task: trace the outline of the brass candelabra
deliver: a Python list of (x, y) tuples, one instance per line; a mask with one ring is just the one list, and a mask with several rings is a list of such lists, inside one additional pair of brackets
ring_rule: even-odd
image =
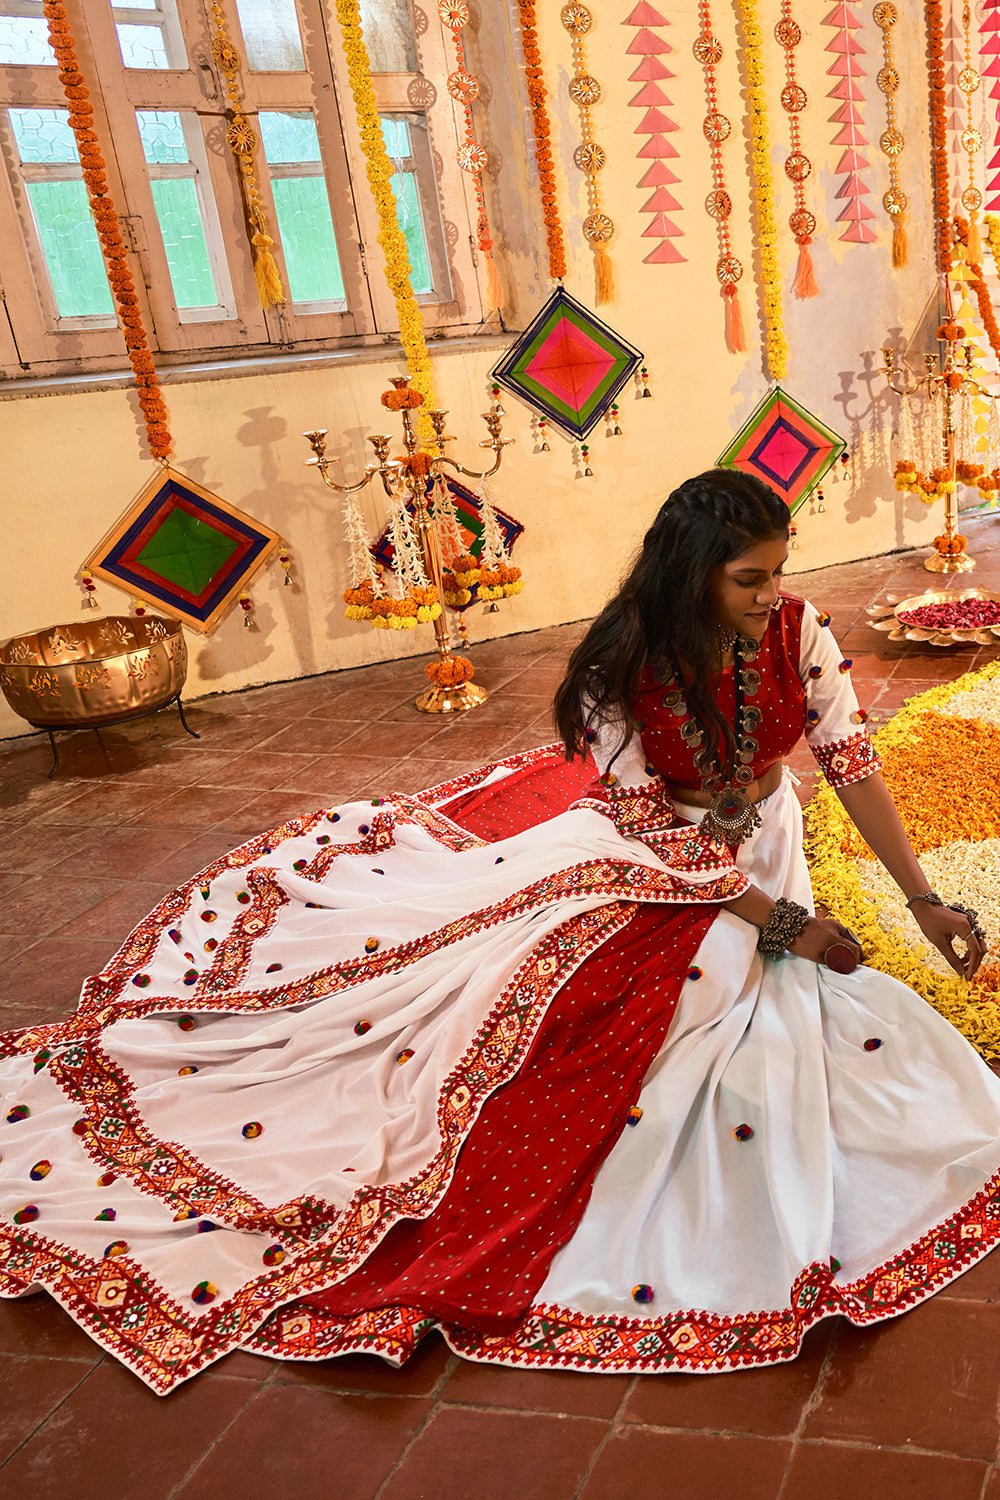
[(935, 538), (935, 552), (923, 562), (926, 570), (938, 573), (965, 573), (975, 568), (975, 560), (968, 555), (966, 538), (959, 532), (957, 493), (959, 459), (956, 442), (956, 404), (973, 392), (993, 402), (997, 399), (971, 375), (974, 356), (972, 343), (964, 343), (962, 358), (957, 353), (965, 332), (954, 320), (948, 294), (946, 319), (937, 336), (944, 347), (943, 367), (939, 355), (924, 355), (926, 373), (907, 384), (905, 371), (896, 362), (896, 351), (888, 347), (882, 349), (884, 363), (881, 372), (892, 391), (902, 399), (908, 399), (922, 390), (932, 402), (941, 399), (942, 423), (941, 437), (943, 465), (931, 475), (932, 493), (942, 490), (945, 507), (944, 531)]
[[(433, 624), (440, 664), (454, 656), (446, 617), (441, 544), (437, 520), (428, 503), (428, 480), (445, 478), (447, 468), (474, 480), (488, 479), (499, 471), (504, 449), (514, 441), (500, 436), (504, 410), (498, 402), (482, 415), (490, 437), (478, 445), (494, 453), (492, 465), (481, 472), (466, 467), (445, 453), (445, 445), (457, 440), (444, 431), (448, 412), (439, 408), (426, 412), (435, 436), (429, 448), (422, 447), (413, 416), (424, 400), (405, 378), (392, 378), (394, 390), (383, 395), (383, 403), (391, 410), (401, 411), (404, 453), (398, 457), (390, 457), (391, 436), (377, 433), (369, 437), (376, 461), (366, 465), (361, 478), (345, 485), (330, 477), (330, 466), (340, 460), (326, 456), (326, 428), (303, 433), (315, 454), (306, 465), (317, 467), (325, 485), (344, 496), (361, 491), (378, 476), (389, 499), (405, 494), (412, 500), (415, 531), (426, 576), (436, 588), (442, 607)], [(465, 680), (437, 681), (415, 699), (415, 707), (425, 713), (447, 713), (464, 711), (487, 700), (487, 690), (471, 680), (471, 669), (465, 666)], [(440, 673), (443, 678), (458, 674)]]

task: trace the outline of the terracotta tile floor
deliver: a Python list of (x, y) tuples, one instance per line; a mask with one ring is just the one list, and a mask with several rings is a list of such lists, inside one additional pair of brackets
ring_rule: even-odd
[[(75, 1500), (186, 1498), (384, 1500), (621, 1500), (712, 1500), (735, 1492), (744, 1500), (1000, 1500), (1000, 1255), (995, 1255), (917, 1311), (869, 1333), (832, 1321), (810, 1332), (802, 1356), (790, 1366), (724, 1376), (611, 1377), (501, 1370), (459, 1362), (435, 1339), (400, 1373), (364, 1356), (309, 1368), (235, 1354), (163, 1401), (107, 1357), (45, 1296), (0, 1305), (0, 1493)], [(0, 744), (0, 952), (4, 965), (0, 1028), (67, 1015), (83, 978), (98, 969), (162, 892), (250, 834), (300, 811), (388, 788), (417, 789), (495, 756), (547, 741), (550, 694), (582, 626), (565, 626), (472, 647), (489, 704), (454, 723), (416, 715), (410, 701), (424, 682), (419, 661), (381, 665), (194, 703), (187, 712), (201, 740), (187, 739), (172, 711), (119, 729), (63, 737), (61, 769), (50, 782), (47, 742), (29, 737)], [(888, 590), (904, 596), (935, 584), (916, 554), (899, 554), (790, 579), (789, 587), (829, 609), (872, 717), (885, 718), (916, 692), (992, 658), (998, 650), (893, 645), (865, 625), (864, 607)], [(1000, 590), (1000, 528), (985, 519), (970, 528), (978, 583)], [(807, 797), (814, 773), (808, 752), (793, 761)]]

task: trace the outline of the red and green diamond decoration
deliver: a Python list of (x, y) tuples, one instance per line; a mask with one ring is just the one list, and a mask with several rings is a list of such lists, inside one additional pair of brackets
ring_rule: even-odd
[(766, 482), (787, 504), (794, 515), (846, 447), (846, 442), (779, 387), (775, 386), (764, 398), (718, 460), (719, 465), (752, 474)]
[(278, 534), (168, 466), (157, 472), (85, 564), (92, 574), (176, 616), (200, 633), (209, 633), (240, 592), (281, 543)]
[(517, 395), (571, 437), (582, 440), (597, 423), (642, 361), (642, 354), (560, 287), (492, 373), (497, 382)]
[[(483, 524), (480, 498), (476, 493), (456, 479), (446, 475), (442, 477), (454, 504), (461, 536), (467, 551), (478, 560), (482, 549), (483, 539)], [(509, 555), (514, 544), (524, 531), (524, 525), (494, 505), (494, 510), (506, 550)], [(387, 569), (392, 567), (394, 552), (387, 525), (372, 548), (373, 557), (380, 566)], [(433, 499), (434, 481), (427, 481), (427, 499)], [(405, 507), (412, 519), (416, 510), (411, 499)]]

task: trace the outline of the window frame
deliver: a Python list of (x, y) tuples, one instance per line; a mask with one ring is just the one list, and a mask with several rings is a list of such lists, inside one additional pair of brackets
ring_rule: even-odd
[[(385, 279), (376, 209), (370, 193), (339, 35), (324, 0), (295, 0), (306, 67), (303, 73), (241, 71), (242, 110), (260, 142), (260, 110), (310, 111), (315, 118), (344, 286), (346, 308), (310, 303), (262, 309), (257, 294), (241, 178), (226, 142), (226, 82), (211, 58), (211, 0), (176, 0), (188, 63), (187, 70), (123, 68), (111, 0), (64, 0), (81, 64), (89, 80), (97, 130), (151, 349), (163, 367), (227, 358), (359, 348), (398, 337), (398, 316)], [(483, 320), (468, 183), (457, 165), (455, 122), (444, 82), (448, 69), (442, 26), (432, 24), (414, 38), (420, 72), (373, 75), (379, 113), (407, 117), (434, 290), (418, 296), (428, 335), (481, 332)], [(127, 361), (117, 321), (60, 320), (46, 304), (48, 271), (30, 228), (30, 211), (6, 114), (7, 108), (68, 108), (55, 66), (0, 65), (0, 147), (8, 169), (0, 173), (0, 232), (7, 247), (1, 289), (11, 327), (0, 349), (3, 373), (38, 377), (126, 368)], [(189, 146), (198, 193), (215, 206), (205, 224), (210, 256), (218, 255), (235, 303), (235, 317), (213, 317), (214, 309), (177, 309), (151, 185), (157, 169), (145, 159), (136, 116), (138, 110), (177, 112), (201, 127), (203, 159)], [(272, 227), (272, 249), (284, 286), (288, 283), (263, 145), (258, 148), (256, 184)], [(234, 0), (226, 0), (226, 28), (242, 58), (246, 51)], [(26, 10), (20, 0), (6, 0), (4, 13)]]

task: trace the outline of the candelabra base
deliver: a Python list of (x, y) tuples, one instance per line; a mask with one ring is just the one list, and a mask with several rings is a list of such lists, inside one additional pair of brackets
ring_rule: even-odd
[(965, 553), (949, 555), (936, 552), (926, 559), (923, 564), (925, 569), (932, 572), (948, 574), (970, 572), (976, 567), (976, 561)]
[(485, 702), (489, 696), (487, 690), (475, 682), (468, 681), (452, 686), (445, 687), (435, 684), (417, 697), (414, 705), (420, 712), (439, 714), (463, 712)]

